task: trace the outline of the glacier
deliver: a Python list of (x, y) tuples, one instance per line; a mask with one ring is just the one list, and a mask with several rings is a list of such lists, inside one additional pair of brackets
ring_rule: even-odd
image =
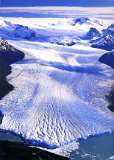
[[(7, 131), (11, 131), (21, 136), (25, 142), (34, 146), (38, 146), (52, 150), (61, 148), (74, 143), (78, 144), (79, 139), (94, 135), (102, 134), (106, 132), (112, 132), (114, 129), (114, 114), (108, 108), (108, 102), (105, 97), (110, 91), (113, 84), (114, 77), (112, 68), (100, 62), (99, 59), (106, 51), (101, 49), (92, 48), (88, 40), (80, 39), (80, 35), (84, 36), (94, 24), (94, 26), (99, 32), (105, 27), (95, 19), (94, 21), (89, 18), (90, 24), (82, 22), (85, 24), (72, 25), (72, 19), (62, 18), (49, 19), (51, 18), (37, 19), (31, 18), (31, 22), (28, 18), (20, 18), (18, 24), (21, 30), (17, 32), (18, 36), (15, 35), (17, 23), (16, 18), (5, 17), (5, 21), (2, 16), (1, 23), (0, 35), (8, 40), (10, 44), (25, 53), (25, 58), (22, 60), (11, 65), (13, 71), (7, 77), (8, 82), (14, 86), (14, 90), (12, 91), (0, 100), (0, 110), (3, 115), (2, 123), (0, 125), (0, 129)], [(67, 42), (72, 42), (72, 39), (76, 39), (75, 43), (71, 46), (67, 45)], [(62, 42), (62, 45), (58, 45), (59, 37)], [(35, 37), (30, 37), (30, 33), (34, 33)], [(29, 35), (29, 39), (23, 36), (24, 34)], [(20, 34), (23, 29), (23, 34)]]

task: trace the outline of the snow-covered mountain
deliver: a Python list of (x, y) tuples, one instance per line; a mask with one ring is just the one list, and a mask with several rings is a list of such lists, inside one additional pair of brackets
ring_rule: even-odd
[(113, 36), (114, 36), (114, 24), (110, 24), (112, 25), (109, 25), (107, 29), (105, 29), (102, 31), (104, 36), (109, 34)]
[(102, 26), (103, 24), (100, 22), (102, 21), (94, 18), (84, 17), (79, 17), (81, 18), (77, 18), (73, 19), (72, 24), (73, 25), (77, 25), (77, 24), (81, 25), (86, 24), (86, 25), (90, 25), (95, 26), (93, 25), (98, 25)]
[[(92, 47), (99, 48), (107, 50), (112, 50), (114, 47), (114, 24), (109, 25), (106, 29), (102, 29), (104, 28), (102, 23), (100, 20), (86, 17), (82, 17), (74, 19), (69, 19), (66, 23), (65, 25), (68, 27), (69, 31), (69, 32), (66, 32), (66, 34), (61, 34), (58, 30), (58, 32), (56, 35), (53, 31), (53, 29), (56, 29), (58, 24), (47, 24), (52, 28), (51, 35), (49, 35), (49, 32), (45, 32), (44, 28), (38, 28), (38, 29), (31, 26), (27, 26), (20, 24), (13, 23), (9, 21), (1, 19), (0, 22), (0, 36), (7, 39), (7, 38), (25, 39), (31, 40), (31, 39), (43, 41), (48, 42), (59, 45), (68, 46), (72, 46), (76, 44), (82, 43), (87, 40), (89, 40), (91, 44)], [(61, 26), (60, 29), (63, 29), (64, 25), (64, 22), (63, 22), (59, 25)], [(70, 30), (74, 30), (73, 31), (71, 34), (70, 31)], [(43, 32), (44, 29), (45, 35)], [(77, 30), (77, 32), (74, 31)]]
[[(19, 24), (15, 22), (8, 21), (6, 18), (6, 20), (2, 19), (0, 21), (0, 36), (6, 38), (12, 38), (21, 39), (19, 38), (26, 39), (38, 39), (42, 41), (47, 41), (60, 45), (64, 45), (71, 46), (81, 42), (80, 40), (81, 38), (86, 40), (87, 39), (91, 40), (100, 37), (100, 32), (98, 31), (103, 29), (103, 25), (100, 20), (86, 17), (82, 17), (78, 18), (65, 20), (60, 22), (60, 20), (56, 21), (56, 23), (48, 23), (47, 26), (51, 27), (50, 33), (52, 34), (50, 36), (49, 32), (45, 32), (45, 28), (40, 25), (36, 28), (32, 25), (27, 26), (24, 24)], [(53, 29), (59, 29), (57, 34), (54, 31), (53, 33)], [(66, 24), (66, 33), (64, 33), (64, 27)], [(98, 30), (96, 29), (97, 27), (98, 29)], [(61, 32), (58, 32), (60, 31), (61, 29)], [(43, 32), (44, 30), (44, 34)], [(71, 32), (72, 31), (74, 32)], [(80, 36), (81, 35), (83, 36)]]
[(97, 39), (92, 41), (91, 44), (92, 42), (92, 47), (99, 48), (106, 50), (113, 50), (114, 48), (114, 24), (112, 24), (109, 26), (107, 27), (109, 28), (102, 30), (102, 32), (101, 36)]
[(86, 40), (98, 39), (101, 35), (99, 31), (95, 28), (93, 28), (91, 27), (90, 29), (82, 38)]
[(8, 21), (2, 21), (1, 19), (0, 24), (0, 33), (1, 37), (7, 38), (6, 39), (10, 37), (11, 39), (11, 37), (13, 38), (17, 38), (30, 39), (35, 37), (35, 32), (27, 26), (25, 26), (18, 24), (14, 24)]

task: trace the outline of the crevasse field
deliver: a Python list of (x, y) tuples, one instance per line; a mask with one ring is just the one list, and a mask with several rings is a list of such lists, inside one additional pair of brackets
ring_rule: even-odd
[(100, 49), (91, 47), (92, 40), (102, 37), (103, 28), (104, 30), (114, 22), (113, 8), (82, 8), (46, 7), (32, 8), (4, 8), (0, 9), (0, 36), (7, 39), (8, 43), (25, 53), (24, 59), (16, 63), (12, 64), (12, 72), (7, 78), (8, 82), (14, 86), (14, 90), (12, 91), (0, 100), (0, 109), (3, 114), (3, 117), (0, 129), (13, 132), (21, 136), (25, 141), (25, 142), (51, 151), (60, 154), (64, 154), (77, 148), (78, 148), (78, 140), (87, 138), (88, 136), (102, 134), (108, 132), (112, 132), (114, 129), (114, 113), (108, 109), (108, 102), (105, 97), (110, 91), (113, 84), (114, 76), (114, 72), (112, 68), (100, 62), (99, 59), (102, 55), (108, 52), (106, 49)]

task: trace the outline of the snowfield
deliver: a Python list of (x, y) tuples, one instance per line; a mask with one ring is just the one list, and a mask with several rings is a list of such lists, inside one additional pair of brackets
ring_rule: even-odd
[[(0, 36), (8, 40), (9, 43), (18, 49), (22, 50), (25, 54), (25, 57), (22, 61), (12, 64), (12, 73), (7, 78), (8, 82), (14, 86), (14, 90), (4, 97), (0, 102), (0, 109), (4, 116), (0, 128), (4, 130), (12, 131), (24, 138), (25, 142), (34, 145), (54, 151), (60, 153), (64, 150), (71, 150), (78, 146), (78, 140), (81, 138), (87, 138), (88, 136), (102, 134), (106, 132), (112, 132), (114, 129), (114, 114), (108, 108), (108, 102), (106, 99), (106, 95), (110, 92), (114, 78), (114, 72), (112, 68), (100, 62), (99, 58), (104, 54), (108, 52), (104, 49), (91, 48), (91, 40), (96, 39), (96, 35), (97, 33), (97, 38), (102, 37), (102, 31), (108, 27), (111, 23), (107, 25), (107, 16), (102, 20), (96, 17), (84, 16), (84, 12), (80, 10), (80, 17), (78, 14), (78, 18), (74, 18), (78, 11), (73, 10), (73, 14), (72, 15), (69, 9), (62, 12), (59, 8), (56, 12), (55, 18), (49, 18), (44, 16), (43, 18), (35, 18), (19, 17), (17, 22), (17, 17), (7, 17), (0, 17)], [(89, 32), (89, 39), (84, 39), (84, 37)], [(60, 15), (64, 13), (63, 17), (58, 18), (56, 15)], [(54, 15), (49, 12), (49, 16)]]

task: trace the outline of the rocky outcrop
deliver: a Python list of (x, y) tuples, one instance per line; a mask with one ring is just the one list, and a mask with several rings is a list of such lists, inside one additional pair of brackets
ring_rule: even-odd
[(7, 94), (15, 88), (10, 84), (9, 83), (6, 78), (11, 72), (11, 66), (10, 66), (11, 64), (24, 58), (24, 53), (23, 53), (20, 51), (11, 46), (12, 45), (6, 44), (1, 44), (0, 47), (0, 66), (3, 66), (1, 67), (0, 68), (0, 99), (6, 95)]
[(114, 68), (114, 51), (110, 52), (109, 52), (105, 54), (100, 57), (99, 61), (105, 64), (106, 64), (111, 67)]

